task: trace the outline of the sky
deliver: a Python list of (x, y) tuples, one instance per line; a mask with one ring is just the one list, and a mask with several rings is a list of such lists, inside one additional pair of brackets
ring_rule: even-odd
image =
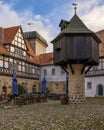
[[(74, 8), (72, 4), (72, 3), (76, 3), (77, 5), (77, 14), (79, 17), (85, 24), (88, 28), (94, 32), (100, 31), (100, 30), (104, 29), (104, 0), (0, 0), (0, 26), (4, 28), (21, 25), (24, 32), (29, 31), (36, 31), (45, 38), (48, 44), (47, 52), (51, 52), (53, 47), (52, 46), (51, 42), (57, 35), (60, 31), (59, 24), (61, 20), (62, 19), (70, 21), (74, 14)], [(30, 26), (29, 24), (30, 22)]]

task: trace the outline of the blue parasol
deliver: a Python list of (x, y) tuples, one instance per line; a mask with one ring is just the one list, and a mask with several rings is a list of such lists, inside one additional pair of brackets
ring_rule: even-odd
[(18, 94), (18, 89), (17, 82), (17, 78), (16, 73), (13, 74), (12, 87), (12, 92), (13, 96), (17, 96)]
[(46, 94), (47, 93), (46, 86), (46, 79), (44, 75), (44, 78), (42, 80), (42, 93)]

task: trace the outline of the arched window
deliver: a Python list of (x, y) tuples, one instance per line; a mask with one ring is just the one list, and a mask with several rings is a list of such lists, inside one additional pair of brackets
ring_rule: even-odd
[(37, 92), (37, 87), (35, 83), (32, 88), (33, 93)]
[(5, 98), (7, 95), (7, 88), (8, 87), (4, 86), (2, 88), (2, 94)]

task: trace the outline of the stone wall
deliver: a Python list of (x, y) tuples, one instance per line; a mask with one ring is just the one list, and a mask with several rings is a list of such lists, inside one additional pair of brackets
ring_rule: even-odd
[(69, 90), (69, 102), (72, 103), (80, 103), (84, 101), (85, 99), (85, 87), (84, 86), (85, 82), (85, 78), (84, 74), (81, 74), (81, 70), (83, 66), (82, 64), (73, 64), (72, 66), (74, 70), (74, 74), (73, 75), (70, 68), (68, 65), (69, 77), (69, 87), (70, 85)]
[(47, 89), (48, 89), (50, 93), (61, 94), (65, 94), (66, 90), (65, 81), (60, 82), (58, 81), (59, 82), (55, 81), (57, 82), (53, 81), (55, 82), (47, 82)]
[[(19, 84), (24, 84), (26, 87), (29, 93), (33, 92), (32, 91), (32, 88), (34, 84), (36, 86), (36, 90), (37, 92), (40, 91), (40, 87), (39, 80), (28, 79), (22, 78), (17, 78), (18, 85)], [(0, 96), (2, 93), (2, 87), (5, 86), (6, 86), (7, 90), (7, 94), (11, 93), (12, 91), (12, 77), (8, 76), (0, 76)]]

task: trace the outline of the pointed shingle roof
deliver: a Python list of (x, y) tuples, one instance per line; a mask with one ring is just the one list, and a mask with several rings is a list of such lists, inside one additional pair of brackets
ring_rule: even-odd
[(91, 35), (92, 35), (93, 38), (98, 41), (99, 44), (100, 42), (100, 41), (98, 37), (97, 37), (95, 33), (88, 29), (87, 27), (77, 15), (75, 14), (69, 22), (68, 26), (63, 30), (59, 33), (59, 34), (55, 39), (51, 41), (53, 43), (61, 37), (66, 34), (67, 35), (73, 35), (77, 34), (80, 35), (78, 34), (84, 35), (88, 35), (86, 34)]
[(76, 14), (75, 14), (69, 22), (69, 23), (66, 29), (63, 30), (64, 33), (91, 33), (93, 32), (89, 30), (86, 26), (80, 19)]

